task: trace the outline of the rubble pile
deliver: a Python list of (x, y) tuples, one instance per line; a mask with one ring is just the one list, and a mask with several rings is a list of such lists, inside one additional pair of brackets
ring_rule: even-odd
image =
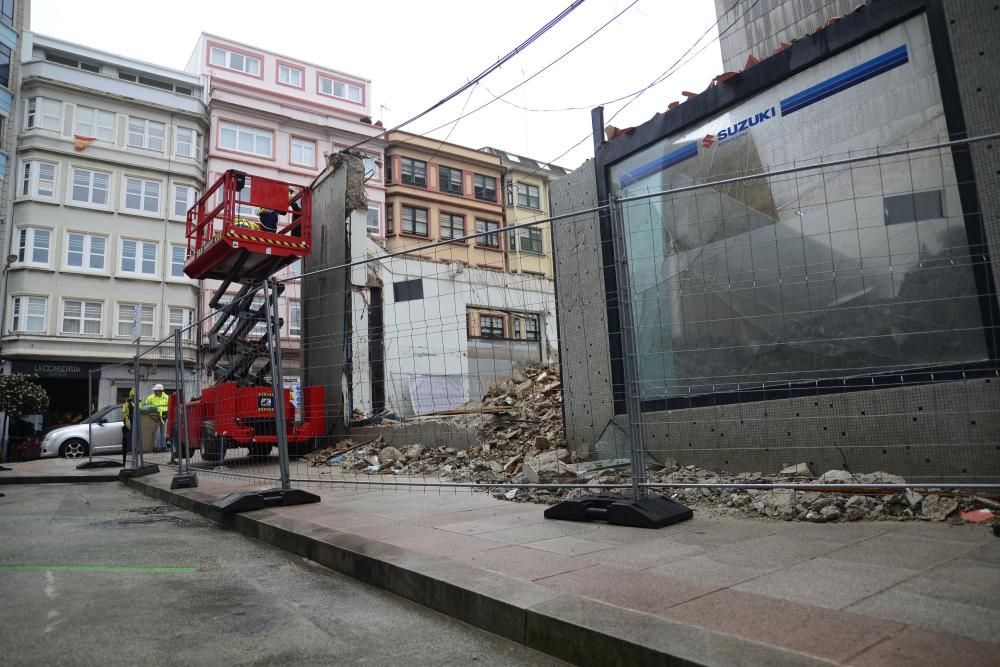
[[(1000, 502), (980, 495), (952, 493), (946, 488), (917, 492), (911, 489), (883, 490), (851, 488), (860, 484), (907, 484), (903, 477), (880, 471), (860, 474), (842, 470), (829, 470), (816, 478), (805, 463), (787, 467), (777, 474), (716, 472), (693, 465), (681, 466), (674, 459), (667, 459), (664, 466), (649, 470), (646, 475), (650, 483), (677, 484), (744, 484), (765, 485), (783, 483), (825, 485), (830, 490), (810, 491), (791, 489), (748, 489), (707, 487), (667, 488), (660, 491), (685, 505), (718, 516), (744, 516), (764, 519), (821, 523), (868, 521), (902, 521), (913, 520), (981, 523), (995, 521), (1000, 511)], [(590, 479), (593, 484), (622, 484), (630, 481), (629, 470), (603, 472)], [(552, 494), (532, 499), (530, 490), (517, 500), (542, 502), (551, 499)], [(556, 500), (569, 496), (568, 492), (561, 492)]]
[(510, 379), (491, 386), (482, 401), (438, 413), (418, 416), (407, 421), (447, 422), (474, 429), (478, 436), (478, 443), (466, 450), (446, 446), (430, 447), (417, 442), (403, 449), (384, 445), (383, 439), (357, 445), (348, 440), (311, 454), (304, 459), (312, 465), (328, 465), (340, 467), (343, 471), (423, 477), (434, 476), (449, 480), (487, 484), (496, 482), (535, 483), (576, 477), (571, 467), (572, 456), (565, 446), (565, 436), (562, 418), (562, 392), (558, 366), (554, 364), (534, 364), (514, 371)]
[[(469, 449), (415, 443), (403, 448), (387, 446), (382, 437), (359, 443), (346, 440), (304, 458), (311, 466), (335, 466), (344, 474), (387, 475), (477, 483), (487, 486), (496, 483), (520, 484), (571, 483), (594, 486), (590, 489), (490, 488), (492, 495), (518, 502), (555, 503), (579, 493), (599, 493), (603, 484), (628, 484), (630, 480), (629, 459), (578, 462), (566, 447), (562, 416), (562, 394), (558, 365), (537, 364), (516, 370), (509, 380), (492, 386), (481, 402), (407, 420), (453, 423), (475, 430), (479, 442)], [(821, 490), (678, 487), (661, 491), (686, 505), (716, 515), (744, 516), (773, 520), (827, 523), (866, 520), (911, 520), (992, 522), (1000, 511), (1000, 503), (990, 498), (941, 490), (918, 493), (910, 489), (880, 491), (853, 487), (866, 484), (906, 485), (905, 478), (885, 472), (859, 473), (832, 469), (816, 477), (805, 462), (787, 466), (777, 473), (715, 471), (667, 459), (661, 464), (648, 460), (648, 482), (672, 485), (707, 483), (768, 485), (779, 483), (807, 483), (829, 487)]]

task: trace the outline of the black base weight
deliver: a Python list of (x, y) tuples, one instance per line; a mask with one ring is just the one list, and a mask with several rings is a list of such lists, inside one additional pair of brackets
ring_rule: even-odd
[(96, 460), (84, 462), (76, 466), (76, 469), (81, 470), (91, 469), (108, 468), (116, 467), (119, 468), (123, 467), (123, 464), (113, 460)]
[(295, 505), (320, 502), (320, 496), (302, 490), (294, 489), (286, 490), (278, 488), (255, 492), (240, 492), (227, 495), (211, 505), (225, 514), (256, 510), (268, 507)]
[(174, 476), (171, 481), (170, 489), (195, 488), (198, 486), (198, 481), (197, 476), (193, 473), (179, 473)]
[(544, 517), (550, 519), (577, 521), (604, 521), (609, 524), (645, 528), (660, 528), (693, 518), (692, 510), (666, 496), (650, 496), (639, 499), (606, 495), (595, 495), (566, 500), (545, 510)]
[(159, 466), (155, 464), (144, 464), (136, 468), (124, 468), (119, 471), (118, 479), (122, 479), (146, 476), (152, 474), (159, 473)]

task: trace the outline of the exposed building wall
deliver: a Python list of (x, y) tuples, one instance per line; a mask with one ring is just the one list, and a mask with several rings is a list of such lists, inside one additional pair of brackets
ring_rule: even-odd
[(724, 69), (728, 71), (741, 71), (750, 55), (763, 59), (782, 43), (789, 43), (817, 30), (833, 17), (841, 16), (864, 4), (864, 0), (761, 0), (747, 12), (747, 2), (734, 2), (730, 0), (715, 0), (719, 32), (725, 31), (720, 40)]
[[(553, 227), (553, 236), (559, 333), (559, 356), (561, 365), (563, 389), (563, 405), (568, 446), (582, 457), (589, 456), (596, 441), (614, 415), (611, 376), (611, 356), (608, 344), (608, 329), (604, 299), (605, 292), (599, 215), (591, 213), (556, 222)], [(594, 163), (590, 160), (568, 175), (552, 184), (552, 214), (561, 215), (596, 207), (598, 200)]]
[[(550, 280), (539, 277), (515, 276), (506, 273), (467, 267), (461, 269), (444, 264), (406, 257), (380, 259), (369, 264), (370, 282), (384, 285), (383, 298), (386, 398), (388, 408), (397, 414), (406, 415), (456, 407), (470, 401), (479, 401), (490, 385), (508, 378), (513, 368), (549, 358), (556, 342), (555, 302)], [(493, 339), (481, 338), (469, 318), (480, 312), (511, 316), (519, 314), (538, 318), (540, 327), (539, 341), (516, 339), (508, 323), (504, 338)], [(353, 357), (354, 361), (355, 407), (368, 414), (372, 406), (364, 404), (365, 386), (371, 380), (362, 358), (369, 337), (367, 327), (360, 319), (354, 333)], [(398, 300), (395, 285), (420, 281), (421, 298)]]
[[(303, 350), (303, 382), (305, 386), (322, 386), (325, 391), (326, 432), (331, 433), (343, 422), (344, 398), (342, 390), (345, 365), (345, 292), (349, 285), (349, 274), (345, 271), (333, 271), (305, 277), (301, 280), (304, 315), (302, 326), (303, 339), (315, 342)], [(318, 183), (313, 194), (313, 247), (311, 255), (303, 259), (303, 269), (306, 274), (316, 269), (346, 263), (348, 256), (344, 222), (348, 213), (345, 202), (348, 169), (339, 169), (323, 177)]]
[[(1000, 110), (996, 107), (1000, 96), (1000, 51), (996, 39), (1000, 32), (1000, 11), (995, 3), (948, 0), (942, 2), (956, 74), (956, 81), (961, 102), (967, 136), (980, 136), (996, 132), (1000, 124)], [(974, 143), (970, 148), (979, 204), (979, 210), (992, 265), (994, 287), (1000, 284), (1000, 141)], [(1000, 323), (993, 322), (993, 327), (999, 327)]]

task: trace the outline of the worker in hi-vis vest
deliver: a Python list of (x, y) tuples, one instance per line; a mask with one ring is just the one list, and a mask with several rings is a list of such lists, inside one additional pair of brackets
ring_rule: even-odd
[(164, 391), (163, 384), (156, 384), (153, 388), (153, 393), (145, 398), (143, 405), (155, 407), (159, 419), (154, 433), (153, 446), (154, 451), (166, 451), (165, 436), (165, 425), (169, 402), (169, 397)]

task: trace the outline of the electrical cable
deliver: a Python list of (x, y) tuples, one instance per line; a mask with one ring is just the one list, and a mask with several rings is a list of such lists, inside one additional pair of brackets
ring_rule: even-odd
[(508, 62), (560, 22), (568, 15), (582, 4), (585, 0), (574, 0), (571, 4), (520, 44), (482, 72), (471, 79), (454, 91), (424, 110), (398, 125), (367, 138), (348, 147), (345, 151), (355, 150), (366, 143), (400, 129), (426, 115), (472, 87)]
[(571, 54), (601, 32), (637, 4), (639, 0), (633, 0), (632, 2), (582, 40), (543, 67), (509, 89), (497, 96), (490, 92), (492, 99), (455, 119), (422, 133), (424, 135), (430, 134), (479, 111), (491, 105), (498, 100), (507, 101), (502, 98), (526, 84)]

